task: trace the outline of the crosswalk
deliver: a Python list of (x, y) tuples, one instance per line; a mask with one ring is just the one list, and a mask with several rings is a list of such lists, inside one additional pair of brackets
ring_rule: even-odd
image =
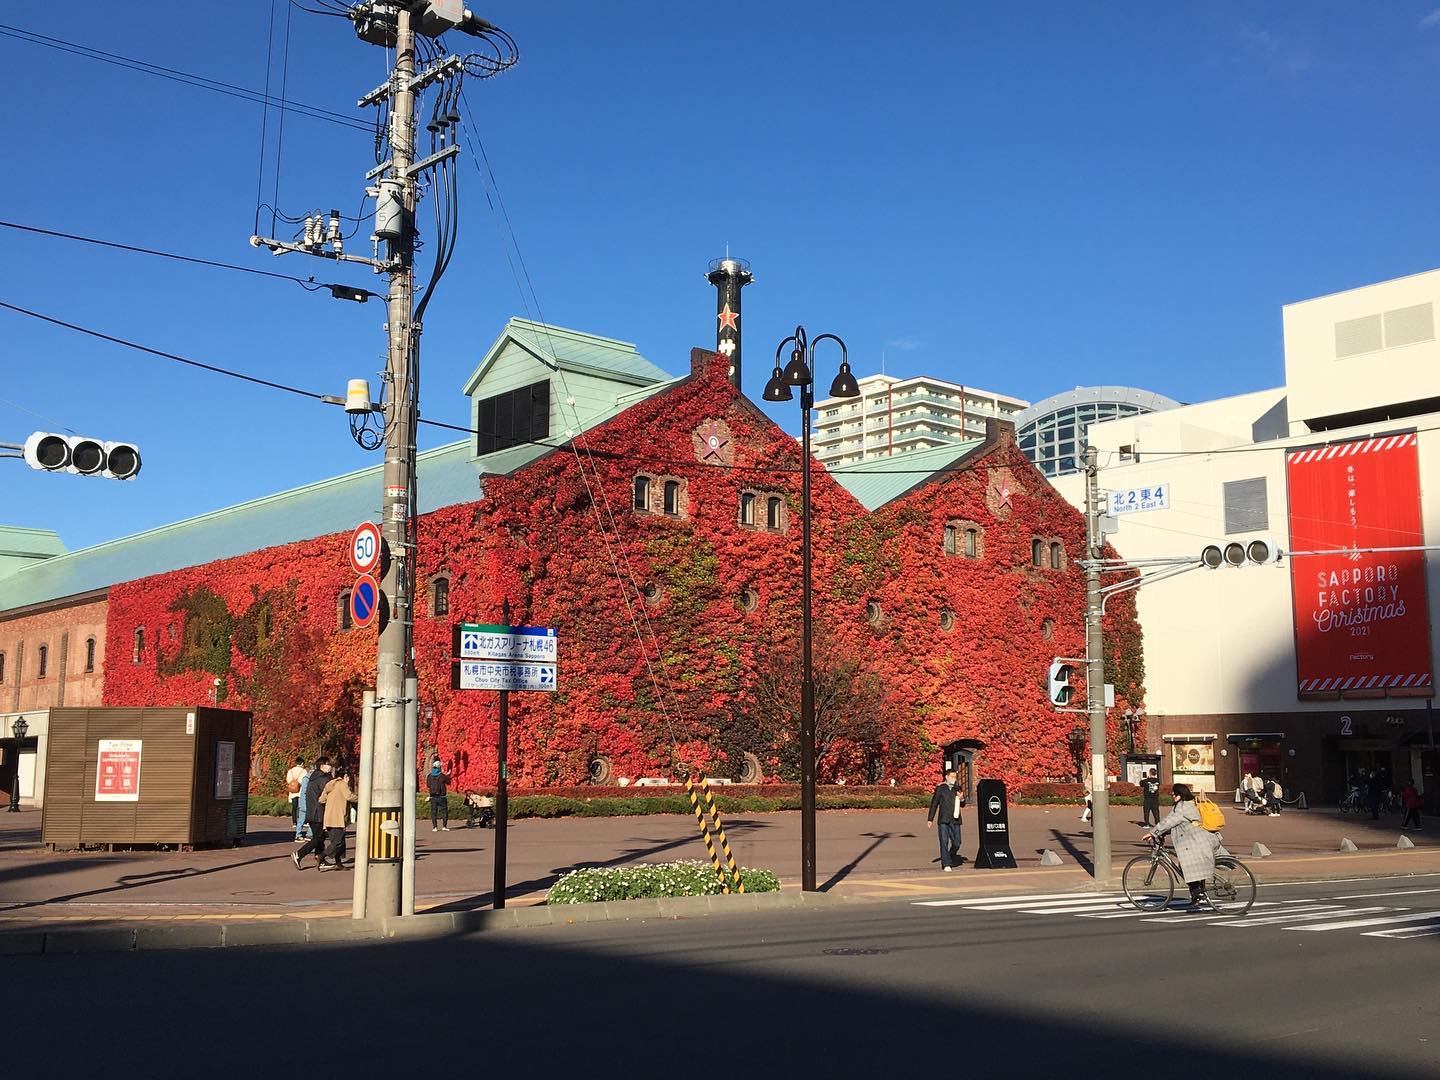
[(1101, 920), (1135, 920), (1150, 925), (1174, 927), (1206, 923), (1225, 929), (1268, 927), (1300, 932), (1357, 931), (1367, 937), (1407, 940), (1440, 935), (1440, 909), (1422, 910), (1372, 903), (1361, 906), (1345, 902), (1346, 898), (1258, 900), (1244, 917), (1186, 912), (1186, 899), (1174, 899), (1168, 909), (1161, 911), (1140, 911), (1120, 892), (1081, 894), (1072, 893), (914, 901), (915, 906), (938, 908), (953, 907), (971, 911), (1049, 916), (1062, 915)]

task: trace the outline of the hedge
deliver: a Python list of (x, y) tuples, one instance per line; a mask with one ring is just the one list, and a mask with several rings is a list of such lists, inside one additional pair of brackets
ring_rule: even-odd
[[(547, 892), (545, 904), (574, 904), (618, 900), (709, 895), (720, 895), (724, 890), (712, 866), (699, 861), (681, 860), (660, 864), (639, 863), (627, 866), (578, 868), (563, 875)], [(742, 867), (739, 872), (746, 891), (753, 893), (777, 891), (781, 885), (774, 872)]]
[[(532, 788), (509, 796), (510, 818), (615, 817), (694, 813), (687, 795), (676, 787), (597, 787)], [(927, 809), (930, 791), (920, 787), (826, 786), (817, 791), (816, 805), (821, 810), (876, 809)], [(799, 785), (724, 786), (712, 787), (718, 809), (726, 815), (797, 810), (801, 807)], [(1079, 783), (1026, 783), (1011, 790), (1011, 803), (1039, 805), (1079, 805), (1087, 789)], [(250, 796), (249, 815), (289, 817), (289, 800), (283, 797)], [(1138, 786), (1126, 783), (1109, 784), (1110, 802), (1121, 805), (1137, 805), (1141, 802)], [(447, 796), (450, 819), (464, 821), (467, 815), (462, 794), (452, 792)], [(429, 796), (423, 793), (417, 795), (417, 819), (429, 819)]]

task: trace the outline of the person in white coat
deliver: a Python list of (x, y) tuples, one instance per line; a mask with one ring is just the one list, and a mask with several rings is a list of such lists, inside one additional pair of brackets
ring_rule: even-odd
[(1154, 839), (1161, 840), (1167, 835), (1171, 835), (1174, 848), (1190, 893), (1189, 910), (1198, 911), (1206, 902), (1205, 885), (1214, 874), (1216, 855), (1224, 852), (1219, 834), (1207, 831), (1202, 825), (1192, 789), (1186, 784), (1174, 784), (1174, 809), (1149, 832), (1142, 836), (1142, 840)]

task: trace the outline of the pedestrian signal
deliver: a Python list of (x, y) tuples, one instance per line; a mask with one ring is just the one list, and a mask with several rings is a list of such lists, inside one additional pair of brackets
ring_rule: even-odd
[(1074, 688), (1069, 683), (1075, 669), (1072, 665), (1060, 660), (1054, 660), (1049, 668), (1048, 679), (1048, 694), (1051, 704), (1057, 707), (1064, 707), (1068, 705), (1074, 693)]

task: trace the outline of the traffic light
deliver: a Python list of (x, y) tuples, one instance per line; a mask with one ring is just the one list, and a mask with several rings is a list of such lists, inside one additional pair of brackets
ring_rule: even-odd
[(1261, 538), (1244, 543), (1231, 542), (1224, 545), (1212, 544), (1202, 549), (1200, 561), (1205, 568), (1214, 570), (1224, 566), (1239, 567), (1246, 565), (1267, 565), (1277, 563), (1281, 557), (1281, 550), (1272, 540)]
[(141, 457), (137, 447), (129, 443), (99, 440), (87, 437), (41, 432), (35, 432), (27, 439), (23, 448), (24, 461), (33, 469), (52, 472), (62, 471), (82, 475), (100, 475), (108, 479), (133, 480), (141, 468)]
[(1051, 704), (1057, 707), (1064, 707), (1068, 705), (1074, 693), (1074, 688), (1069, 684), (1074, 671), (1073, 666), (1067, 662), (1057, 659), (1050, 664), (1048, 676), (1048, 694)]

